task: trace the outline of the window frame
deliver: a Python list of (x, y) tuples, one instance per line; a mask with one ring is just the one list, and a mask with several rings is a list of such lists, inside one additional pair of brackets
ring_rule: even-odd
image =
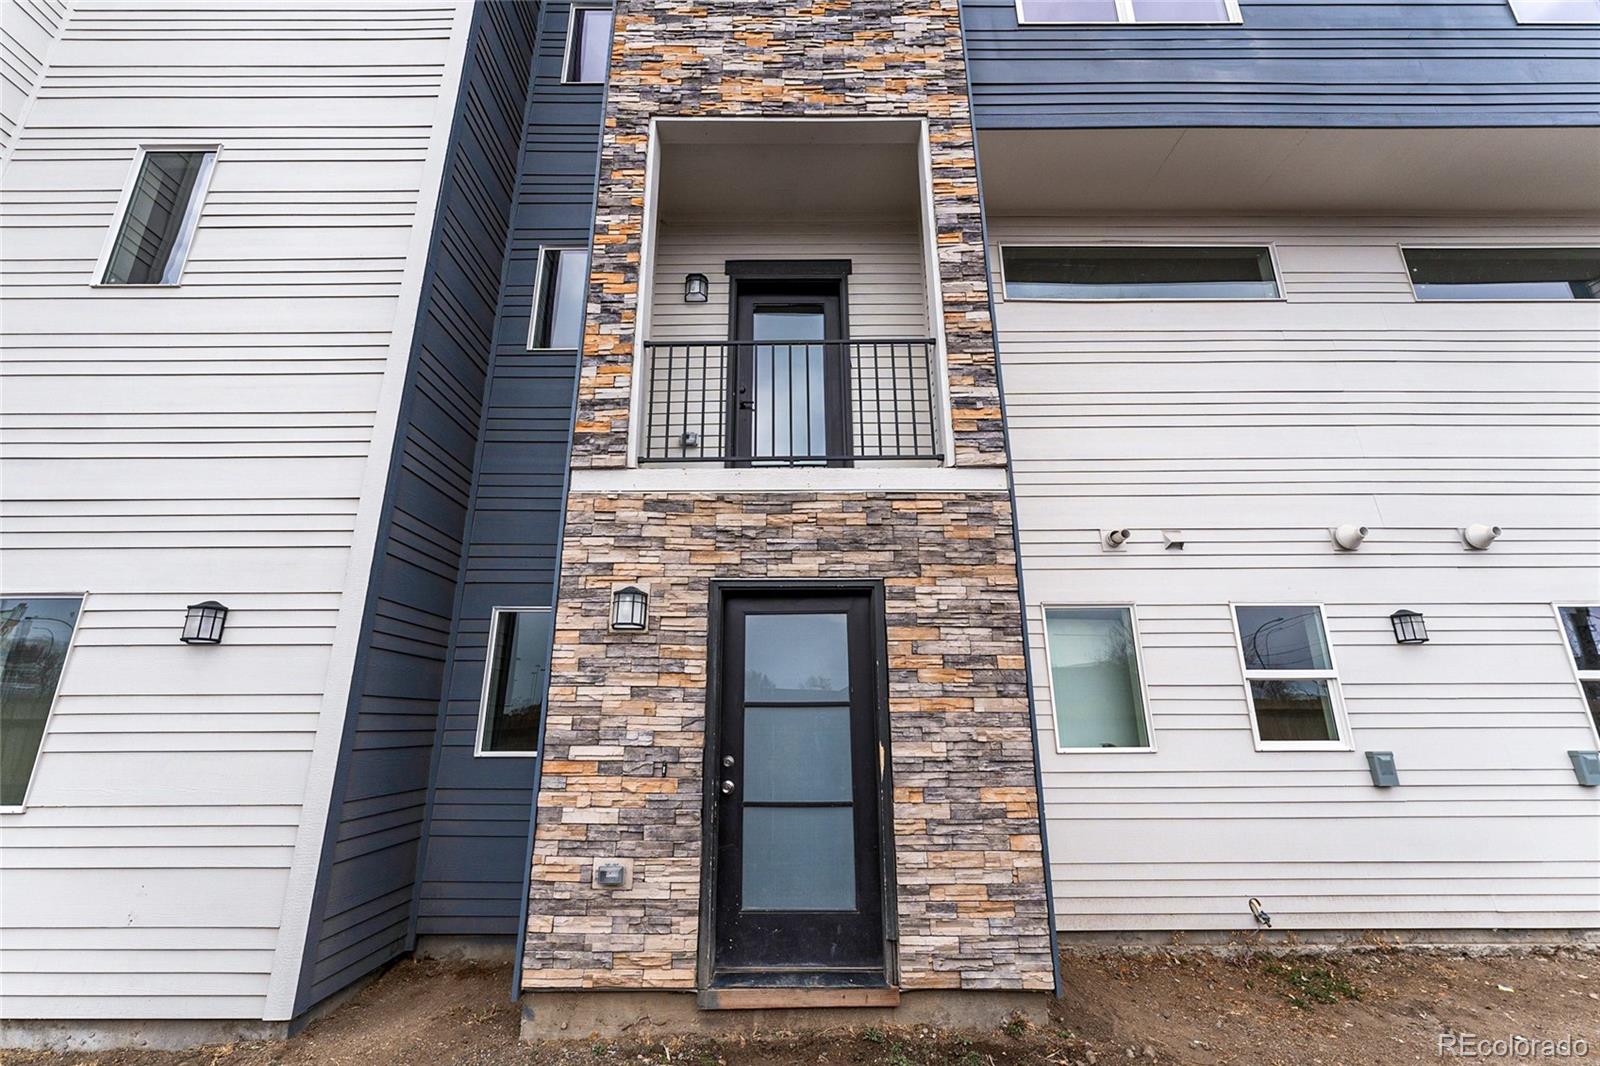
[(587, 312), (589, 275), (592, 271), (592, 250), (588, 245), (542, 244), (538, 246), (536, 269), (532, 287), (529, 322), (525, 350), (532, 352), (570, 351), (574, 348), (535, 344), (539, 330), (540, 296), (543, 286), (549, 252), (557, 252), (557, 272), (554, 284), (560, 283), (559, 265), (561, 254), (569, 252), (581, 253), (585, 258), (583, 294), (584, 299), (579, 311), (580, 323), (578, 342), (574, 349), (582, 354)]
[(37, 783), (39, 766), (45, 751), (45, 743), (50, 736), (69, 666), (76, 648), (90, 594), (87, 590), (74, 591), (28, 592), (0, 591), (0, 599), (65, 599), (76, 598), (80, 601), (77, 618), (73, 626), (62, 660), (61, 674), (46, 715), (39, 746), (30, 770), (21, 805), (0, 806), (0, 815), (23, 814), (31, 803), (33, 786)]
[[(220, 143), (156, 143), (138, 145), (113, 214), (91, 281), (91, 288), (152, 290), (178, 288), (182, 285), (198, 224), (222, 150)], [(210, 165), (204, 165), (196, 179), (179, 231), (173, 255), (182, 255), (173, 281), (130, 283), (109, 282), (105, 280), (110, 260), (126, 220), (126, 214), (134, 194), (148, 154), (164, 152), (209, 153)]]
[(1583, 685), (1584, 681), (1600, 682), (1600, 670), (1583, 670), (1578, 667), (1577, 657), (1568, 639), (1565, 622), (1561, 613), (1564, 608), (1583, 608), (1596, 609), (1600, 604), (1571, 601), (1555, 601), (1551, 605), (1556, 627), (1556, 634), (1569, 665), (1577, 692), (1580, 709), (1596, 744), (1600, 748), (1600, 723), (1590, 709)]
[(611, 37), (614, 42), (615, 30), (615, 5), (611, 3), (595, 2), (574, 2), (569, 9), (562, 60), (560, 83), (564, 85), (581, 86), (603, 86), (609, 83), (609, 58), (604, 78), (597, 81), (578, 80), (571, 77), (573, 71), (574, 47), (579, 41), (578, 29), (580, 12), (595, 10), (607, 10), (612, 12), (612, 24)]
[[(1040, 603), (1040, 633), (1044, 648), (1045, 686), (1050, 706), (1049, 720), (1056, 754), (1155, 754), (1157, 746), (1141, 646), (1137, 605), (1132, 602), (1099, 601), (1091, 602), (1048, 601)], [(1127, 610), (1132, 641), (1147, 742), (1145, 746), (1113, 747), (1063, 747), (1058, 717), (1048, 625), (1048, 612), (1052, 610), (1089, 610), (1108, 609)]]
[(1115, 0), (1118, 18), (1114, 21), (1049, 20), (1026, 19), (1024, 9), (1024, 0), (1015, 0), (1015, 11), (1018, 25), (1060, 25), (1094, 27), (1153, 26), (1191, 25), (1196, 26), (1236, 26), (1244, 24), (1238, 0), (1225, 0), (1228, 18), (1223, 20), (1136, 20), (1133, 16), (1133, 0)]
[[(1254, 748), (1259, 752), (1300, 751), (1354, 751), (1354, 742), (1343, 698), (1336, 652), (1328, 629), (1326, 606), (1321, 600), (1230, 601), (1227, 606), (1237, 662), (1242, 678)], [(1300, 607), (1316, 609), (1329, 659), (1329, 670), (1253, 670), (1247, 667), (1237, 611), (1242, 608)], [(1260, 680), (1327, 680), (1340, 739), (1331, 741), (1280, 741), (1262, 740), (1251, 682)]]
[[(502, 614), (543, 613), (551, 615), (552, 636), (554, 632), (554, 607), (547, 605), (535, 606), (497, 606), (491, 608), (487, 638), (484, 647), (483, 673), (474, 734), (473, 758), (537, 758), (542, 750), (542, 744), (529, 751), (496, 751), (485, 747), (489, 718), (488, 700), (492, 679), (492, 662), (496, 634)], [(548, 685), (550, 664), (548, 658), (546, 662), (547, 684), (544, 706), (541, 711), (540, 736), (541, 741), (544, 717), (548, 712)]]
[(1508, 0), (1508, 6), (1515, 22), (1519, 26), (1587, 26), (1600, 25), (1600, 12), (1591, 18), (1580, 20), (1525, 19), (1519, 10), (1518, 0)]
[(1493, 297), (1458, 299), (1424, 299), (1419, 294), (1406, 255), (1406, 251), (1485, 251), (1508, 250), (1569, 250), (1595, 247), (1593, 243), (1582, 244), (1526, 243), (1486, 244), (1474, 242), (1458, 243), (1418, 243), (1396, 242), (1395, 246), (1400, 256), (1401, 270), (1407, 280), (1413, 302), (1420, 304), (1531, 304), (1543, 306), (1576, 304), (1580, 306), (1600, 305), (1600, 300), (1588, 300), (1553, 297)]
[[(1289, 302), (1279, 262), (1277, 242), (1205, 241), (1160, 242), (1146, 241), (1076, 241), (1063, 240), (1045, 241), (996, 241), (1001, 298), (1003, 303), (1084, 304), (1267, 304)], [(1213, 248), (1266, 249), (1273, 273), (1273, 281), (1278, 294), (1274, 297), (1200, 297), (1190, 296), (1156, 297), (1016, 297), (1009, 295), (1005, 264), (1005, 249), (1010, 248), (1061, 248), (1066, 247), (1120, 249), (1133, 248), (1178, 249), (1193, 248), (1202, 249)]]

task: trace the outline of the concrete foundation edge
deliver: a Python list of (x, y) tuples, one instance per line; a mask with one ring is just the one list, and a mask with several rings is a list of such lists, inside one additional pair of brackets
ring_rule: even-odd
[(530, 991), (521, 997), (521, 1040), (526, 1041), (603, 1038), (648, 1040), (661, 1035), (696, 1035), (711, 1036), (781, 1032), (815, 1032), (840, 1028), (925, 1025), (954, 1030), (994, 1030), (1017, 1014), (1036, 1025), (1047, 1024), (1050, 992), (928, 990), (903, 992), (898, 1006), (890, 1008), (830, 1008), (738, 1010), (701, 1010), (692, 991)]
[(196, 1019), (168, 1019), (160, 1020), (0, 1020), (0, 1049), (69, 1052), (97, 1052), (121, 1049), (173, 1051), (190, 1049), (200, 1045), (284, 1039), (290, 1034), (290, 1022)]
[(1064, 955), (1103, 952), (1142, 954), (1158, 951), (1191, 951), (1216, 953), (1259, 952), (1281, 954), (1386, 951), (1430, 952), (1456, 954), (1521, 954), (1559, 949), (1600, 950), (1600, 929), (1356, 929), (1291, 930), (1281, 929), (1156, 931), (1114, 931), (1058, 930), (1059, 948)]

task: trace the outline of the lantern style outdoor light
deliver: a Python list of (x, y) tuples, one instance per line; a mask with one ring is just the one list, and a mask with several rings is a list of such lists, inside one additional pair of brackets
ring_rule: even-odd
[(629, 585), (618, 589), (613, 593), (611, 627), (614, 631), (633, 632), (643, 631), (647, 628), (648, 610), (648, 595), (641, 587)]
[(1427, 633), (1423, 614), (1407, 609), (1401, 609), (1391, 615), (1391, 622), (1397, 643), (1402, 644), (1420, 644), (1428, 642), (1429, 638)]
[(685, 276), (684, 289), (684, 303), (704, 303), (708, 301), (709, 295), (709, 283), (706, 275), (699, 273), (690, 273)]
[(221, 644), (228, 608), (219, 602), (211, 600), (200, 603), (188, 606), (186, 618), (181, 637), (182, 642), (189, 644)]

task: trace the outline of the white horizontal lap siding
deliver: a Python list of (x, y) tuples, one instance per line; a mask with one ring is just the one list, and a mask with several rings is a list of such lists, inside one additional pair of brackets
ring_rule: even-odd
[[(1597, 746), (1550, 602), (1600, 602), (1600, 309), (1591, 303), (1415, 303), (1399, 244), (1600, 244), (1600, 220), (1203, 219), (1096, 220), (991, 218), (993, 243), (1273, 243), (1285, 302), (1007, 302), (997, 293), (1058, 925), (1065, 930), (1251, 929), (1247, 900), (1259, 897), (1279, 928), (1576, 928), (1600, 926), (1600, 796), (1576, 783), (1566, 751)], [(1058, 753), (1044, 651), (1044, 604), (1135, 603), (1156, 753)], [(1255, 751), (1228, 603), (1322, 603), (1354, 743), (1349, 752)], [(1400, 607), (1423, 611), (1432, 641), (1421, 648), (1396, 646), (1387, 616)], [(1363, 751), (1394, 751), (1402, 785), (1381, 791), (1371, 786)], [(1489, 552), (1465, 552), (1455, 528), (1480, 521), (1506, 530)], [(1327, 529), (1348, 522), (1372, 528), (1359, 552), (1334, 552)], [(1100, 530), (1132, 528), (1125, 550), (1101, 551)], [(1161, 529), (1183, 529), (1186, 549), (1164, 551)]]
[(26, 115), (29, 104), (43, 74), (50, 51), (61, 32), (68, 10), (67, 0), (0, 0), (0, 161), (4, 160)]
[[(390, 0), (358, 6), (77, 2), (56, 43), (4, 174), (3, 566), (0, 593), (89, 591), (25, 812), (0, 815), (0, 981), (6, 1018), (275, 1018), (268, 985), (292, 991), (365, 586), (469, 8), (437, 2)], [(219, 159), (179, 288), (93, 287), (94, 274), (138, 146), (220, 144)], [(231, 608), (223, 646), (193, 649), (178, 642), (186, 604), (211, 597)]]

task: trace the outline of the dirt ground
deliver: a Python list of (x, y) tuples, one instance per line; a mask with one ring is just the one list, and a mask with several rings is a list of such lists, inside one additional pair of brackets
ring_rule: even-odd
[(583, 1039), (531, 1046), (517, 1042), (518, 1009), (508, 1001), (506, 968), (443, 962), (403, 962), (346, 1005), (287, 1042), (234, 1043), (181, 1052), (0, 1053), (5, 1066), (283, 1066), (402, 1063), (429, 1066), (770, 1066), (807, 1063), (834, 1066), (1113, 1066), (1117, 1063), (1272, 1066), (1379, 1066), (1440, 1061), (1440, 1034), (1472, 1034), (1479, 1040), (1582, 1040), (1586, 1046), (1548, 1049), (1524, 1048), (1496, 1057), (1493, 1045), (1458, 1043), (1457, 1048), (1479, 1052), (1471, 1062), (1600, 1061), (1600, 954), (1566, 951), (1515, 958), (1380, 952), (1329, 956), (1223, 958), (1189, 953), (1070, 955), (1065, 962), (1066, 995), (1052, 1009), (1053, 1026), (1026, 1028), (1014, 1022), (988, 1032), (850, 1029), (803, 1037), (778, 1032), (758, 1039), (635, 1043)]

